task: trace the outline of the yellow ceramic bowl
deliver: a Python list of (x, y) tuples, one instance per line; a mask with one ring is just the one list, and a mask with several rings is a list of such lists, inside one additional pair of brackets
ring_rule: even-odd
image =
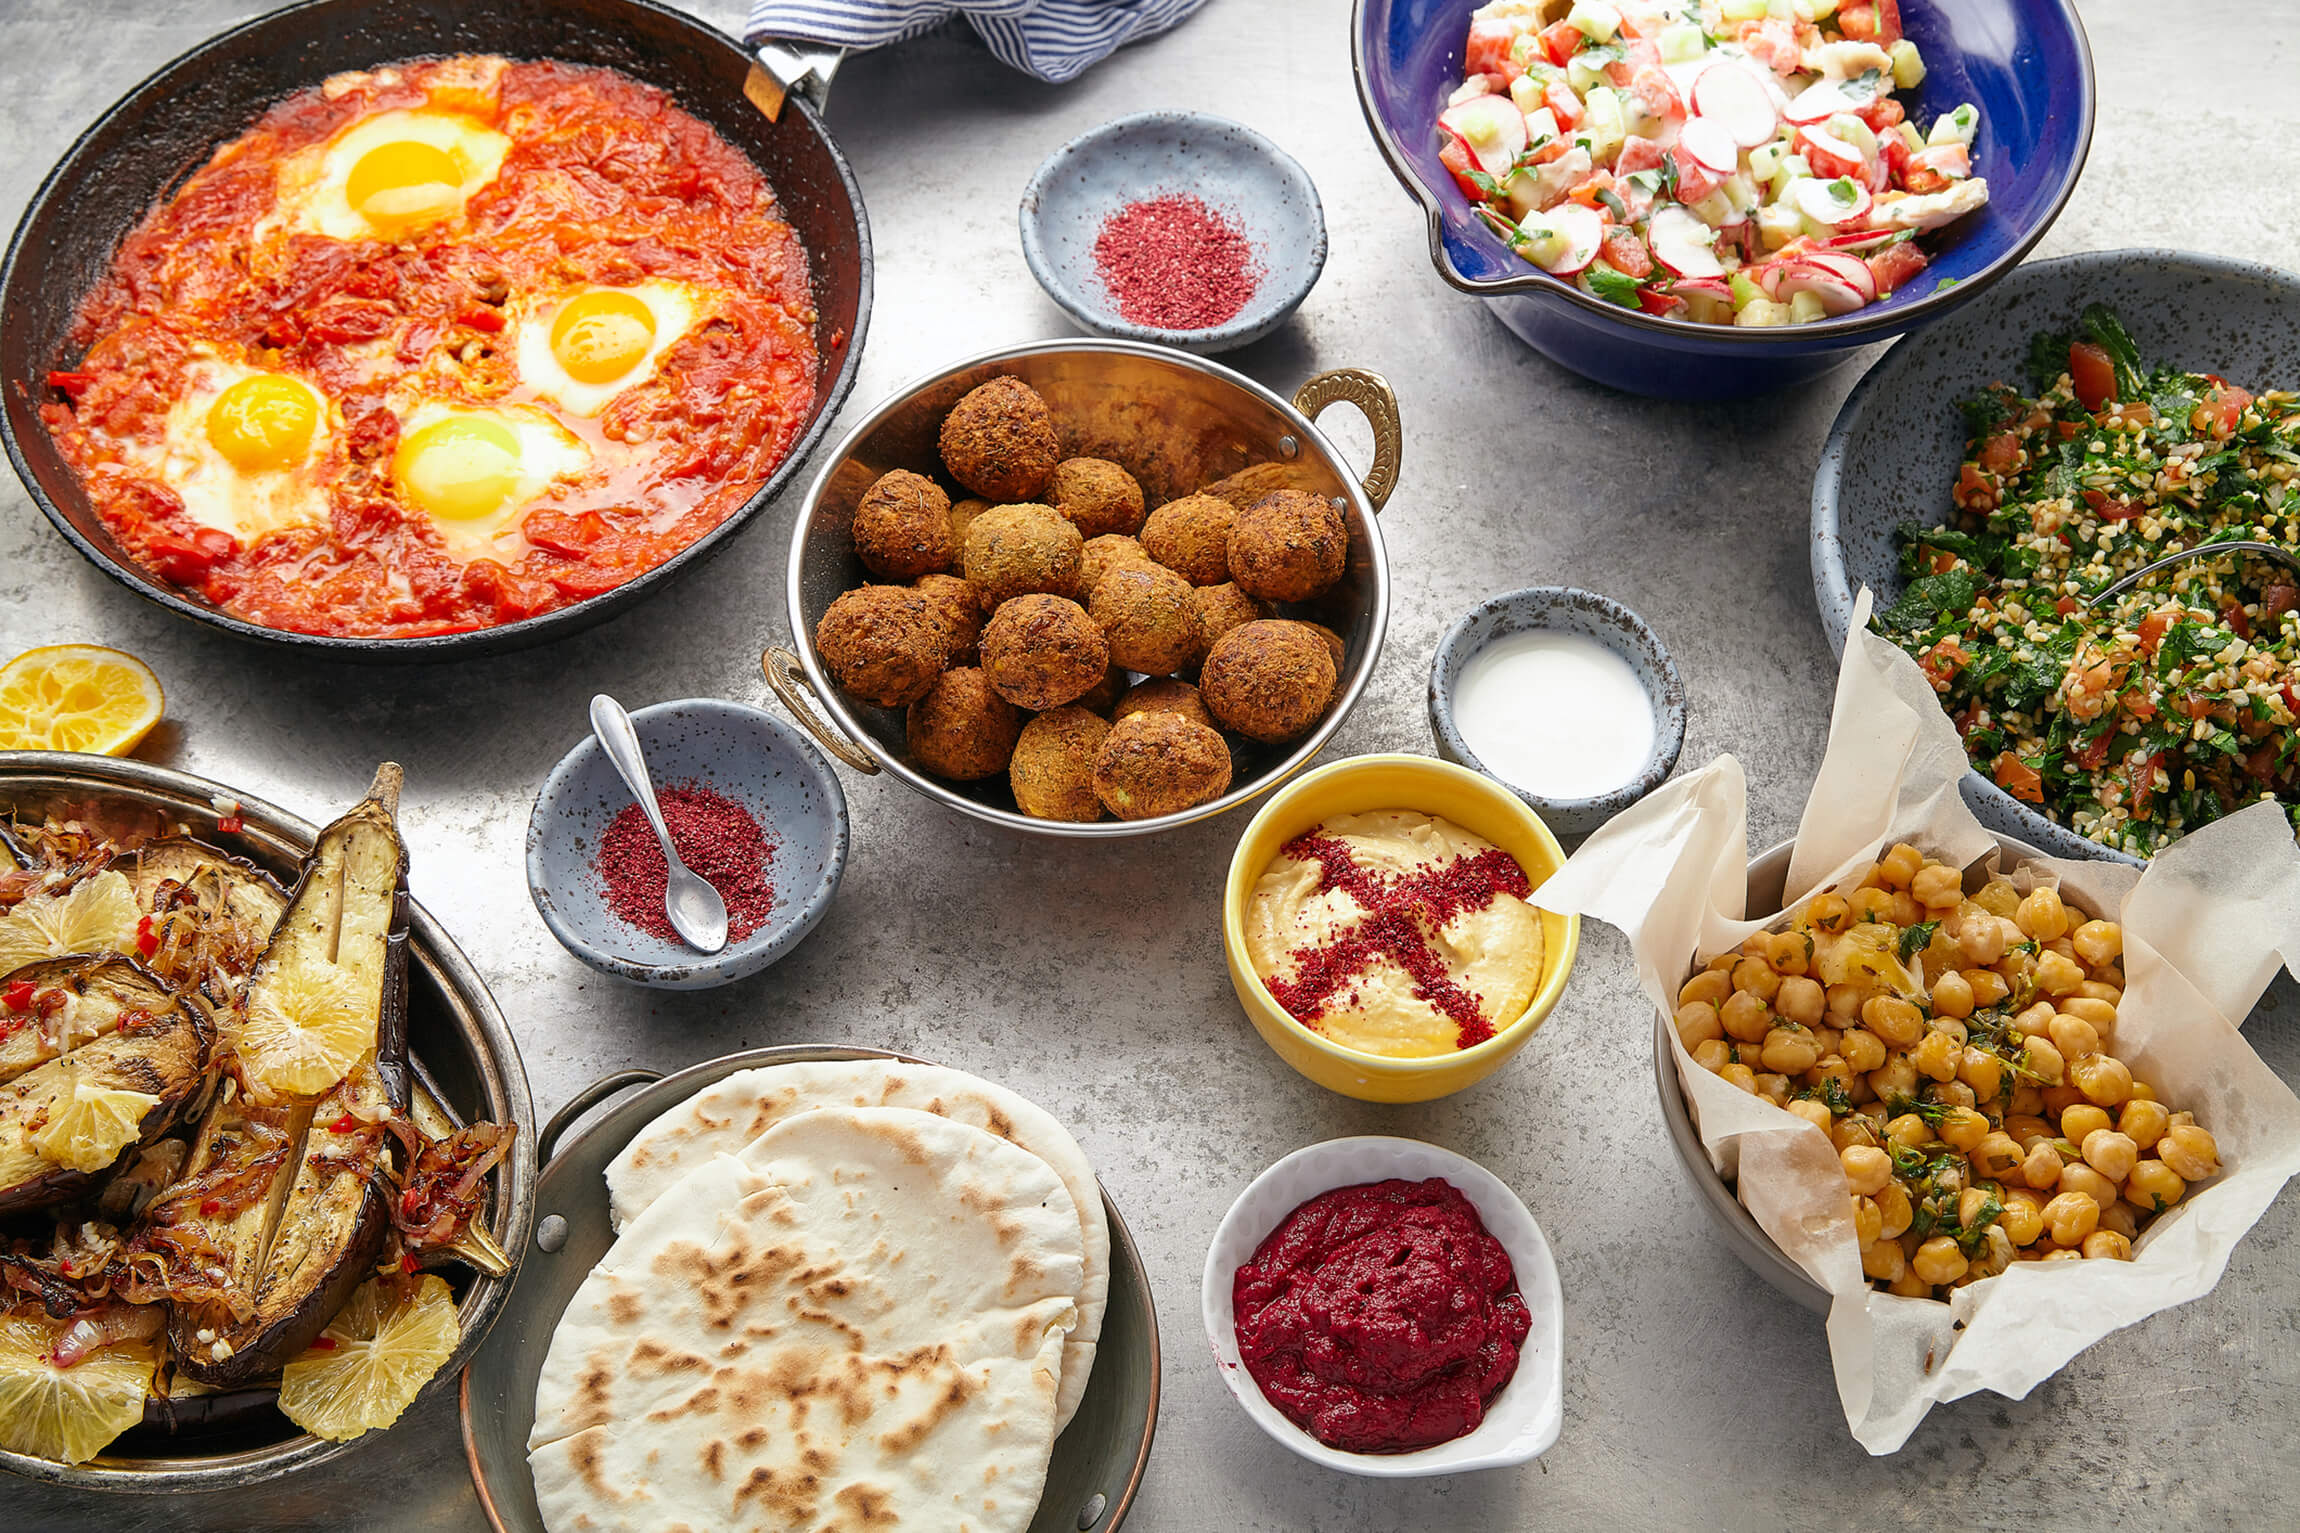
[(1287, 841), (1336, 816), (1390, 809), (1411, 810), (1447, 819), (1512, 854), (1536, 889), (1564, 864), (1564, 854), (1551, 831), (1516, 795), (1479, 773), (1432, 758), (1404, 753), (1347, 758), (1302, 776), (1273, 796), (1252, 821), (1235, 851), (1224, 895), (1224, 944), (1231, 979), (1245, 1012), (1266, 1043), (1295, 1070), (1328, 1089), (1362, 1100), (1399, 1103), (1436, 1099), (1461, 1090), (1491, 1075), (1523, 1047), (1563, 995), (1578, 950), (1579, 917), (1543, 912), (1545, 970), (1525, 1013), (1484, 1043), (1445, 1055), (1414, 1058), (1382, 1057), (1339, 1045), (1298, 1022), (1279, 1005), (1252, 968), (1243, 936), (1243, 915), (1253, 886)]

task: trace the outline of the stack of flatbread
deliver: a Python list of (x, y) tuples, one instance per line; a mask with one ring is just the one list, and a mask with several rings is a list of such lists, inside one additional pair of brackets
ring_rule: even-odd
[(645, 1127), (606, 1172), (617, 1239), (560, 1318), (539, 1383), (529, 1457), (543, 1520), (551, 1530), (918, 1530), (935, 1533), (1020, 1533), (1034, 1520), (1054, 1439), (1075, 1410), (1090, 1372), (1107, 1296), (1110, 1242), (1098, 1185), (1078, 1143), (1045, 1112), (1003, 1088), (960, 1071), (881, 1060), (791, 1064), (735, 1073)]

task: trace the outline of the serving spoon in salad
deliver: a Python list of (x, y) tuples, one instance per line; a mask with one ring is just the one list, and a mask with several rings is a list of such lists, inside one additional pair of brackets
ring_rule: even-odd
[(2096, 611), (2138, 585), (2147, 578), (2168, 568), (2199, 558), (2228, 553), (2248, 553), (2268, 559), (2300, 576), (2300, 555), (2277, 545), (2255, 541), (2225, 541), (2200, 544), (2155, 560), (2119, 579), (2086, 602), (2086, 611)]
[(634, 725), (627, 711), (611, 696), (599, 693), (591, 700), (589, 714), (594, 736), (641, 808), (655, 834), (666, 862), (665, 912), (673, 928), (688, 945), (706, 954), (717, 953), (726, 947), (730, 925), (724, 899), (715, 887), (685, 866), (674, 845), (658, 805)]

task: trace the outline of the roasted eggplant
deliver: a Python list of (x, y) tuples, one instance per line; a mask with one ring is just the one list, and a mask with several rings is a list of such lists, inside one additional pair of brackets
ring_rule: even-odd
[(200, 986), (219, 1006), (235, 1003), (252, 968), (266, 950), (289, 900), (287, 894), (261, 867), (189, 837), (170, 837), (148, 843), (119, 860), (130, 880), (138, 910), (153, 918), (154, 960), (175, 983)]
[(180, 1004), (165, 984), (134, 961), (123, 957), (96, 956), (44, 960), (26, 965), (0, 977), (0, 1086), (13, 1081), (36, 1067), (115, 1031), (126, 1016), (159, 1016)]
[[(204, 1088), (218, 1031), (200, 1003), (189, 998), (158, 1015), (132, 1015), (111, 1033), (29, 1071), (0, 1089), (0, 1215), (69, 1202), (89, 1189), (99, 1176), (163, 1133)], [(142, 1111), (84, 1142), (59, 1132), (73, 1126), (91, 1097), (99, 1111), (112, 1105), (111, 1093), (138, 1093)]]

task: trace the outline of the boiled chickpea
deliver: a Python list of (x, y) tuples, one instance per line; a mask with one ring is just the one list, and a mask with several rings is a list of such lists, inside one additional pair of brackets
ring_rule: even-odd
[(1861, 1250), (1862, 1267), (1865, 1275), (1874, 1280), (1888, 1282), (1901, 1278), (1907, 1270), (1906, 1258), (1901, 1246), (1895, 1240), (1881, 1239)]
[(1854, 1201), (1854, 1220), (1856, 1228), (1857, 1244), (1864, 1249), (1876, 1243), (1881, 1237), (1882, 1215), (1875, 1201), (1868, 1196), (1855, 1196)]
[(1720, 1077), (1742, 1090), (1754, 1094), (1756, 1090), (1755, 1072), (1745, 1065), (1738, 1063), (1730, 1063), (1715, 1071)]
[(1766, 1033), (1763, 1042), (1761, 1061), (1768, 1072), (1800, 1075), (1812, 1068), (1819, 1055), (1811, 1033), (1800, 1028), (1777, 1027)]
[(2056, 1247), (2046, 1251), (2041, 1255), (2040, 1260), (2051, 1261), (2070, 1261), (2083, 1259), (2081, 1249), (2062, 1247)]
[(2092, 918), (2077, 926), (2070, 935), (2077, 954), (2082, 961), (2097, 969), (2114, 961), (2122, 954), (2122, 933), (2119, 923)]
[(1865, 987), (1850, 983), (1841, 983), (1827, 987), (1825, 991), (1827, 1012), (1831, 1020), (1843, 1027), (1858, 1026), (1863, 1005), (1870, 994)]
[(1891, 892), (1872, 886), (1856, 889), (1849, 900), (1852, 924), (1857, 925), (1864, 921), (1889, 921), (1892, 906)]
[(1905, 1054), (1893, 1054), (1875, 1071), (1868, 1073), (1864, 1079), (1880, 1099), (1889, 1100), (1914, 1093), (1919, 1077), (1915, 1067)]
[(1970, 1229), (1981, 1216), (1992, 1194), (1990, 1189), (1971, 1187), (1960, 1194), (1957, 1205), (1957, 1224), (1962, 1229)]
[(1859, 1073), (1866, 1074), (1882, 1066), (1886, 1057), (1886, 1048), (1882, 1041), (1874, 1034), (1862, 1029), (1854, 1029), (1843, 1032), (1838, 1049), (1849, 1067)]
[(2196, 1122), (2194, 1112), (2183, 1110), (2170, 1112), (2168, 1119), (2168, 1128), (2192, 1125)]
[(2012, 1028), (2024, 1037), (2049, 1036), (2049, 1026), (2057, 1011), (2050, 1003), (2039, 1001), (2017, 1013), (2012, 1020)]
[(2153, 1101), (2157, 1100), (2156, 1094), (2151, 1086), (2136, 1077), (2132, 1087), (2132, 1096), (2127, 1100), (2142, 1100)]
[(2010, 917), (2018, 907), (2020, 897), (2007, 878), (2000, 875), (1990, 878), (1973, 897), (1973, 902), (1995, 915)]
[(1854, 1146), (1840, 1152), (1840, 1161), (1851, 1191), (1858, 1195), (1873, 1196), (1879, 1192), (1892, 1180), (1890, 1156), (1883, 1150), (1872, 1146)]
[(2007, 1099), (2007, 1113), (2035, 1115), (2042, 1111), (2042, 1092), (2035, 1084), (2016, 1081)]
[(1909, 1052), (1910, 1060), (1920, 1072), (1936, 1082), (1946, 1082), (1955, 1078), (1960, 1064), (1962, 1051), (1960, 1041), (1941, 1031), (1927, 1031)]
[(1848, 923), (1850, 909), (1846, 898), (1834, 893), (1824, 893), (1815, 897), (1806, 908), (1804, 922), (1813, 928), (1832, 934), (1842, 931)]
[(1729, 975), (1713, 970), (1706, 970), (1690, 978), (1680, 989), (1678, 999), (1680, 1008), (1697, 1003), (1706, 1004), (1714, 1008), (1722, 1005), (1732, 989)]
[(1954, 908), (1962, 902), (1962, 879), (1957, 870), (1937, 864), (1920, 868), (1911, 880), (1910, 891), (1918, 901), (1930, 910)]
[(2024, 1152), (2010, 1136), (2000, 1131), (1986, 1133), (1968, 1152), (1975, 1168), (1983, 1177), (1999, 1179), (2009, 1176), (2025, 1160)]
[(1826, 1106), (1817, 1100), (1807, 1098), (1790, 1101), (1786, 1106), (1788, 1111), (1810, 1123), (1825, 1133), (1833, 1127), (1834, 1116)]
[(2071, 1078), (2089, 1101), (2107, 1108), (2119, 1107), (2131, 1096), (2132, 1074), (2123, 1062), (2107, 1054), (2094, 1054), (2077, 1060), (2071, 1068)]
[(2030, 1147), (2021, 1167), (2020, 1175), (2029, 1187), (2042, 1191), (2057, 1188), (2065, 1164), (2058, 1150), (2047, 1140), (2040, 1140)]
[(2179, 1174), (2159, 1160), (2148, 1159), (2137, 1162), (2127, 1179), (2122, 1194), (2125, 1200), (2144, 1213), (2156, 1213), (2177, 1203), (2186, 1191), (2186, 1182)]
[(1755, 1074), (1754, 1081), (1756, 1094), (1766, 1098), (1777, 1105), (1785, 1105), (1791, 1098), (1792, 1084), (1788, 1076), (1779, 1072), (1761, 1071)]
[(1893, 889), (1906, 889), (1925, 862), (1923, 855), (1915, 846), (1904, 842), (1895, 845), (1880, 858), (1875, 875), (1884, 886)]
[(2156, 1145), (2169, 1125), (2169, 1115), (2162, 1104), (2136, 1095), (2124, 1104), (2119, 1114), (2116, 1127), (2141, 1151), (2150, 1150)]
[(1954, 1239), (1947, 1236), (1936, 1236), (1923, 1243), (1909, 1264), (1918, 1277), (1936, 1286), (1951, 1284), (1965, 1273), (1968, 1263)]
[(2064, 1109), (2059, 1116), (2060, 1134), (2072, 1143), (2081, 1145), (2088, 1134), (2096, 1130), (2110, 1127), (2111, 1121), (2107, 1110), (2086, 1102), (2071, 1105)]
[(1935, 1084), (1930, 1091), (1931, 1098), (1942, 1106), (1978, 1109), (1981, 1105), (1976, 1095), (1970, 1087), (1958, 1079)]
[(1999, 1215), (1998, 1226), (2003, 1228), (2016, 1246), (2025, 1246), (2034, 1242), (2043, 1227), (2042, 1204), (2027, 1191), (2009, 1190), (2003, 1195), (2003, 1212)]
[(1990, 1135), (1989, 1121), (1984, 1115), (1968, 1107), (1956, 1107), (1943, 1114), (1937, 1133), (1942, 1141), (1961, 1151), (1971, 1153)]
[(1722, 1037), (1724, 1030), (1716, 1007), (1706, 1002), (1698, 1001), (1680, 1006), (1673, 1021), (1681, 1043), (1689, 1052), (1704, 1042)]
[(2070, 923), (2068, 913), (2057, 890), (2052, 888), (2037, 888), (2022, 899), (2013, 916), (2025, 936), (2046, 943), (2067, 934)]
[(1779, 976), (1802, 976), (1808, 972), (1813, 955), (1811, 938), (1804, 933), (1791, 931), (1774, 934), (1769, 955), (1770, 965)]
[(2114, 1026), (2117, 1016), (2114, 1004), (2092, 997), (2079, 994), (2066, 997), (2058, 1002), (2059, 1012), (2087, 1021), (2102, 1035)]
[(1717, 1073), (1732, 1060), (1730, 1047), (1720, 1038), (1704, 1040), (1690, 1050), (1696, 1062), (1713, 1073)]
[(1913, 1298), (1931, 1298), (1933, 1294), (1932, 1286), (1916, 1275), (1912, 1267), (1904, 1271), (1902, 1276), (1887, 1286), (1887, 1291), (1898, 1296)]
[(2026, 1114), (2009, 1110), (2003, 1121), (2003, 1130), (2026, 1150), (2036, 1139), (2052, 1137), (2055, 1131), (2053, 1123), (2032, 1113)]
[(1738, 1042), (1758, 1043), (1771, 1028), (1771, 1015), (1764, 1000), (1747, 991), (1735, 991), (1719, 1010), (1723, 1031)]
[(2010, 995), (2010, 989), (2004, 977), (1987, 968), (1969, 968), (1958, 971), (1971, 989), (1976, 1009), (1993, 1006), (2005, 1000)]
[(1919, 1149), (1933, 1140), (1933, 1130), (1920, 1115), (1911, 1112), (1902, 1114), (1888, 1121), (1885, 1132), (1888, 1144), (1907, 1149)]
[(2023, 1065), (2028, 1072), (2051, 1084), (2061, 1083), (2065, 1068), (2064, 1061), (2056, 1048), (2042, 1036), (2031, 1035), (2024, 1046)]
[(2074, 995), (2085, 981), (2085, 970), (2072, 959), (2056, 952), (2047, 951), (2037, 959), (2034, 974), (2037, 987), (2043, 994), (2058, 997)]
[(2065, 1163), (2057, 1189), (2061, 1194), (2082, 1193), (2092, 1198), (2097, 1205), (2103, 1206), (2120, 1196), (2120, 1186), (2084, 1161)]
[(1732, 976), (1735, 989), (1752, 995), (1769, 1005), (1780, 987), (1781, 977), (1766, 960), (1755, 958), (1745, 958), (1735, 968)]
[(1960, 1053), (1957, 1078), (1970, 1088), (1979, 1101), (1993, 1101), (1998, 1096), (2002, 1081), (2002, 1061), (1993, 1052), (1969, 1044)]
[(2055, 1196), (2043, 1210), (2044, 1224), (2055, 1242), (2064, 1247), (2076, 1246), (2098, 1226), (2099, 1204), (2092, 1196), (2078, 1192), (2064, 1192)]
[[(1772, 933), (1759, 931), (1751, 934), (1744, 939), (1738, 951), (1741, 958), (1765, 961), (1769, 959), (1772, 949)], [(1740, 966), (1737, 961), (1733, 967), (1736, 973)]]
[(1856, 1112), (1837, 1119), (1831, 1130), (1832, 1145), (1839, 1151), (1858, 1145), (1875, 1145), (1876, 1135), (1870, 1120)]
[(2083, 1103), (2087, 1100), (2079, 1088), (2065, 1082), (2060, 1085), (2045, 1088), (2042, 1094), (2044, 1115), (2056, 1123), (2069, 1107)]
[(1817, 1047), (1823, 1057), (1839, 1053), (1841, 1034), (1837, 1029), (1824, 1023), (1811, 1028)]
[(2129, 1202), (2120, 1197), (2115, 1201), (2104, 1207), (2101, 1214), (2099, 1228), (2117, 1233), (2129, 1241), (2137, 1237), (2138, 1221), (2135, 1211)]
[(1704, 966), (1709, 971), (1722, 972), (1727, 975), (1729, 981), (1732, 972), (1746, 955), (1738, 951), (1728, 951), (1714, 956), (1708, 960)]
[(2083, 1256), (2088, 1259), (2107, 1259), (2128, 1261), (2133, 1258), (2129, 1240), (2121, 1234), (2111, 1231), (2097, 1229), (2082, 1240), (2081, 1247)]
[(1898, 1239), (1913, 1223), (1914, 1210), (1905, 1188), (1896, 1180), (1872, 1196), (1879, 1210), (1882, 1222), (1880, 1232), (1881, 1238), (1888, 1240)]
[(1862, 1010), (1862, 1019), (1866, 1028), (1893, 1048), (1907, 1048), (1915, 1044), (1924, 1034), (1924, 1019), (1920, 1010), (1912, 1003), (1894, 996), (1879, 996), (1867, 1001)]
[(1931, 1000), (1934, 1017), (1961, 1020), (1970, 1016), (1975, 1008), (1975, 995), (1971, 985), (1958, 970), (1948, 969), (1931, 980)]
[(1795, 1023), (1810, 1028), (1820, 1025), (1826, 1014), (1826, 995), (1820, 984), (1800, 974), (1784, 979), (1774, 999), (1774, 1009), (1782, 1016)]
[(2186, 1182), (2195, 1182), (2214, 1176), (2219, 1169), (2216, 1140), (2210, 1132), (2191, 1123), (2171, 1125), (2154, 1146), (2158, 1159)]
[(2138, 1148), (2132, 1139), (2117, 1130), (2103, 1126), (2086, 1133), (2079, 1141), (2086, 1163), (2113, 1184), (2121, 1184), (2130, 1174), (2138, 1159)]
[(2005, 957), (2007, 944), (2003, 925), (1995, 915), (1974, 906), (1972, 913), (1960, 921), (1956, 936), (1958, 946), (1968, 965), (1985, 968), (1995, 965)]

